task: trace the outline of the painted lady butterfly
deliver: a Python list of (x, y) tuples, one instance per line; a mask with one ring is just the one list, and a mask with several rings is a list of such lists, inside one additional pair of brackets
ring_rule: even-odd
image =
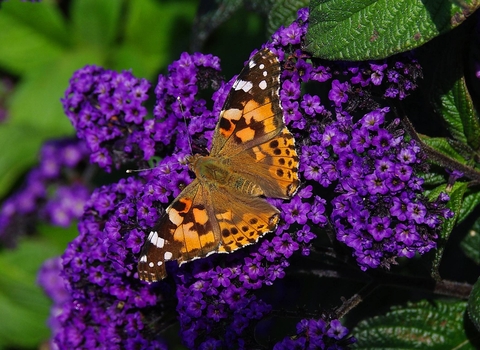
[(266, 233), (275, 229), (279, 219), (279, 210), (267, 202), (264, 197), (288, 199), (295, 193), (299, 185), (297, 169), (298, 159), (294, 145), (294, 138), (285, 126), (279, 96), (281, 67), (278, 58), (267, 48), (256, 53), (239, 75), (232, 87), (223, 108), (213, 136), (212, 147), (209, 156), (194, 155), (188, 158), (189, 167), (197, 177), (180, 194), (167, 209), (143, 246), (138, 265), (139, 278), (150, 283), (166, 278), (165, 261), (177, 260), (180, 264), (215, 253), (231, 252), (255, 242)]

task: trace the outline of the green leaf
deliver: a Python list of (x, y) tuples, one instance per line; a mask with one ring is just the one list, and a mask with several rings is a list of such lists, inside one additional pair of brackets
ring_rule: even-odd
[(0, 12), (0, 47), (4, 48), (0, 57), (0, 67), (15, 74), (23, 74), (38, 69), (46, 63), (56, 59), (65, 51), (68, 41), (68, 33), (58, 8), (50, 1), (32, 4), (18, 1), (11, 1), (7, 2), (2, 2), (2, 6)]
[[(424, 78), (420, 83), (420, 91), (428, 91), (428, 95), (424, 97), (426, 110), (431, 107), (436, 115), (440, 114), (446, 121), (446, 125), (456, 142), (471, 145), (462, 147), (468, 149), (467, 153), (472, 153), (472, 149), (476, 150), (476, 145), (480, 142), (477, 135), (479, 127), (477, 118), (473, 109), (471, 97), (466, 85), (464, 76), (466, 69), (465, 65), (466, 59), (465, 53), (470, 49), (475, 22), (469, 21), (456, 29), (447, 33), (416, 50), (416, 54), (422, 67)], [(462, 149), (461, 144), (456, 147)]]
[(467, 311), (470, 318), (478, 331), (480, 331), (480, 279), (478, 279), (476, 283), (474, 285), (468, 301)]
[(108, 51), (113, 44), (118, 34), (118, 30), (120, 25), (120, 16), (124, 1), (95, 0), (74, 0), (71, 7), (72, 25), (72, 34), (76, 42), (81, 45), (97, 47), (102, 50)]
[(458, 224), (464, 221), (473, 211), (480, 203), (480, 192), (476, 191), (468, 192), (468, 190), (464, 196), (462, 205), (458, 216), (457, 223)]
[(450, 91), (449, 91), (441, 97), (442, 104), (441, 107), (442, 114), (449, 130), (453, 138), (468, 144), (472, 148), (477, 151), (480, 146), (480, 124), (478, 116), (473, 105), (473, 102), (467, 88), (464, 77), (456, 81)]
[[(422, 137), (422, 141), (429, 146), (451, 158), (465, 165), (466, 161), (462, 155), (449, 143), (448, 139), (444, 138), (432, 138)], [(433, 163), (436, 160), (432, 159)]]
[(63, 47), (68, 47), (71, 40), (65, 19), (61, 11), (58, 6), (58, 1), (54, 0), (45, 0), (32, 4), (16, 1), (3, 2), (0, 12), (15, 20), (16, 24), (30, 28), (37, 34), (49, 39), (52, 42), (54, 42)]
[[(0, 126), (0, 149), (3, 149), (0, 153), (0, 168), (2, 171), (0, 174), (0, 196), (4, 196), (10, 189), (12, 185), (23, 172), (37, 160), (37, 152), (44, 139), (43, 136), (31, 129), (13, 126)], [(19, 148), (11, 146), (18, 144), (20, 140), (24, 140)]]
[(470, 230), (465, 236), (460, 243), (461, 248), (467, 257), (474, 261), (478, 265), (480, 265), (480, 219), (477, 219)]
[(467, 302), (449, 301), (437, 301), (433, 303), (426, 301), (422, 301), (418, 303), (410, 303), (402, 307), (395, 307), (385, 315), (376, 317), (360, 322), (353, 332), (358, 341), (355, 348), (360, 349), (429, 349), (435, 350), (452, 349), (474, 349), (465, 332), (464, 321), (464, 314)]
[(101, 58), (95, 51), (91, 51), (84, 48), (79, 51), (73, 51), (63, 55), (58, 59), (46, 64), (40, 69), (28, 75), (16, 88), (11, 101), (9, 123), (34, 128), (38, 130), (43, 130), (49, 137), (56, 136), (63, 136), (73, 133), (73, 129), (68, 119), (65, 115), (60, 100), (64, 95), (74, 71), (80, 69), (89, 62), (100, 62)]
[(138, 0), (128, 3), (128, 11), (124, 22), (125, 29), (124, 40), (115, 53), (113, 68), (118, 70), (125, 69), (131, 69), (136, 76), (141, 76), (149, 78), (153, 78), (156, 73), (167, 65), (172, 59), (170, 51), (173, 45), (179, 45), (178, 40), (183, 36), (178, 32), (182, 30), (187, 30), (183, 24), (192, 22), (195, 14), (195, 4), (193, 1), (183, 2), (160, 2), (152, 0)]
[(0, 344), (19, 347), (36, 347), (42, 341), (48, 339), (49, 331), (46, 324), (46, 320), (49, 314), (50, 302), (36, 282), (38, 269), (45, 260), (59, 254), (61, 252), (44, 241), (28, 239), (30, 240), (23, 240), (15, 250), (9, 251), (3, 251), (0, 255), (0, 315)]
[(271, 9), (269, 13), (268, 18), (267, 30), (270, 35), (274, 33), (281, 25), (287, 26), (295, 20), (297, 16), (297, 12), (300, 8), (307, 7), (311, 1), (307, 0), (282, 0), (280, 1), (274, 1)]
[(314, 56), (332, 60), (362, 60), (383, 58), (421, 46), (433, 38), (452, 29), (461, 23), (480, 6), (476, 0), (469, 0), (460, 2), (445, 0), (400, 0), (396, 1), (382, 0), (312, 0), (310, 7), (310, 24), (306, 38), (306, 50), (314, 54)]
[(424, 185), (427, 186), (437, 186), (445, 183), (445, 176), (443, 168), (442, 169), (442, 173), (435, 172), (432, 168), (434, 167), (432, 167), (429, 172), (420, 174), (420, 177), (424, 179)]

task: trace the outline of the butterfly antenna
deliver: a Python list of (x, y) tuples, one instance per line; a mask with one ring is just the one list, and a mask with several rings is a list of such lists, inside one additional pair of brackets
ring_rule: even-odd
[(142, 169), (128, 169), (127, 168), (126, 173), (132, 173), (136, 172), (149, 171), (153, 170), (155, 168), (144, 168)]
[(179, 102), (179, 106), (180, 110), (182, 113), (182, 118), (183, 116), (185, 126), (186, 134), (189, 145), (190, 150), (190, 154), (193, 154), (193, 149), (191, 140), (190, 136), (188, 132), (188, 127), (186, 118), (185, 113), (182, 102), (181, 103), (181, 99), (178, 95), (177, 100)]

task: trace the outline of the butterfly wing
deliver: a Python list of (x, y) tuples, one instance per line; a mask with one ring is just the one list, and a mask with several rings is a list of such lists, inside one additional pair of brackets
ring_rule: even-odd
[(229, 191), (223, 192), (214, 187), (212, 191), (195, 179), (191, 184), (187, 186), (168, 208), (156, 226), (149, 235), (142, 249), (138, 265), (139, 279), (152, 283), (161, 280), (167, 276), (165, 265), (165, 261), (176, 260), (181, 264), (188, 261), (203, 257), (216, 252), (221, 253), (230, 252), (255, 242), (267, 232), (272, 231), (279, 221), (278, 210), (262, 198), (252, 197)]
[(230, 92), (223, 109), (213, 137), (211, 156), (229, 158), (230, 169), (261, 187), (265, 196), (277, 198), (290, 198), (295, 192), (299, 185), (298, 174), (298, 159), (294, 144), (294, 138), (284, 124), (283, 113), (279, 98), (279, 93), (281, 69), (279, 60), (270, 50), (264, 49), (255, 54), (239, 75)]
[(285, 126), (280, 134), (264, 143), (245, 150), (228, 160), (231, 168), (238, 169), (237, 173), (246, 179), (255, 183), (261, 187), (266, 197), (290, 199), (298, 188), (300, 182), (298, 178), (298, 166), (299, 162), (294, 143), (294, 138)]
[(264, 198), (247, 196), (238, 192), (230, 191), (222, 192), (219, 191), (212, 193), (215, 205), (215, 216), (221, 235), (221, 243), (216, 252), (223, 253), (229, 253), (243, 247), (257, 242), (259, 238), (268, 232), (273, 231), (277, 225), (279, 220), (279, 210), (267, 202)]
[(219, 121), (215, 130), (212, 142), (211, 156), (232, 156), (256, 145), (266, 142), (279, 134), (284, 127), (283, 114), (279, 99), (279, 92), (281, 70), (278, 58), (269, 49), (264, 49), (255, 54), (241, 72), (231, 89), (221, 112)]
[(166, 210), (164, 214), (149, 235), (142, 249), (138, 265), (139, 278), (144, 281), (153, 282), (166, 278), (165, 262), (171, 260), (182, 262), (205, 256), (209, 253), (218, 249), (220, 240), (218, 228), (213, 229), (211, 197), (206, 188), (195, 179), (192, 183), (187, 186)]

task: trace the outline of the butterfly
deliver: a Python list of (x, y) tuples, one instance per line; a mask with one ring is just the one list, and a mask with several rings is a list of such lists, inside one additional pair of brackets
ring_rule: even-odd
[(288, 199), (293, 196), (299, 186), (298, 171), (298, 160), (293, 137), (285, 125), (279, 95), (281, 67), (277, 56), (267, 48), (255, 53), (241, 72), (229, 92), (214, 132), (210, 153), (207, 157), (196, 154), (186, 159), (196, 177), (178, 196), (170, 205), (148, 236), (140, 254), (138, 265), (138, 275), (141, 280), (149, 282), (159, 281), (167, 276), (165, 265), (167, 261), (176, 260), (179, 264), (215, 253), (229, 253), (258, 241), (261, 236), (275, 229), (279, 221), (279, 210), (268, 202), (265, 197)]

